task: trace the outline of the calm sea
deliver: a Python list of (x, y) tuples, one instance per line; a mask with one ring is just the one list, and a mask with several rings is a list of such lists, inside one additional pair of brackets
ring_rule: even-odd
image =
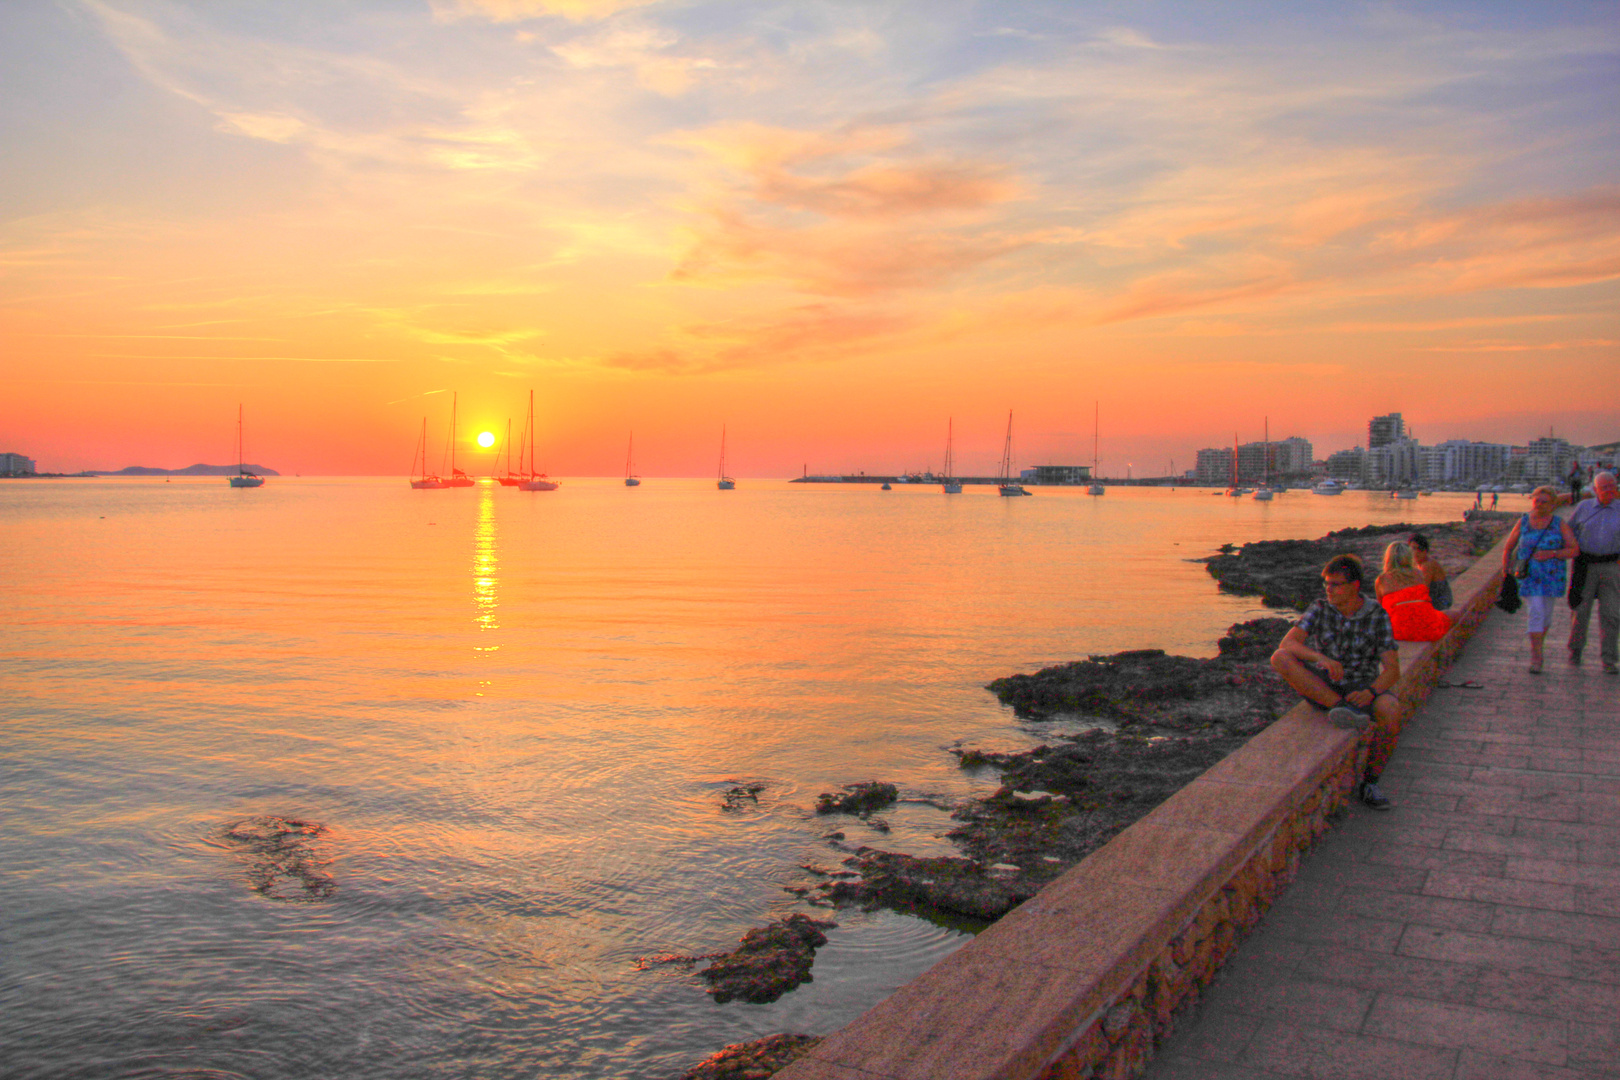
[[(1020, 723), (981, 687), (992, 678), (1094, 653), (1149, 646), (1207, 656), (1227, 624), (1263, 613), (1253, 601), (1220, 596), (1197, 558), (1227, 541), (1314, 536), (1345, 524), (1458, 518), (1472, 497), (1284, 496), (1267, 505), (1193, 490), (1110, 489), (1103, 498), (1043, 488), (1030, 497), (746, 480), (730, 494), (698, 480), (570, 480), (554, 494), (497, 488), (412, 492), (402, 479), (280, 479), (240, 492), (219, 479), (11, 481), (0, 484), (3, 539), (0, 723), (0, 1055), (7, 1077), (666, 1078), (725, 1044), (779, 1031), (831, 1032), (967, 940), (965, 928), (895, 914), (842, 912), (808, 984), (771, 1005), (714, 1004), (683, 968), (637, 969), (638, 956), (725, 950), (747, 929), (805, 906), (789, 891), (840, 858), (821, 838), (836, 825), (811, 813), (816, 794), (869, 778), (897, 782), (908, 795), (966, 796), (995, 782), (956, 770), (948, 745), (1023, 746), (1051, 730)], [(266, 853), (228, 835), (240, 823), (273, 816), (321, 824), (287, 859), (331, 887), (309, 892), (284, 875), (264, 894)], [(842, 821), (850, 839), (922, 854), (949, 852), (944, 813), (908, 802), (891, 814), (888, 837)], [(723, 811), (723, 793), (739, 783), (764, 783), (756, 804)]]

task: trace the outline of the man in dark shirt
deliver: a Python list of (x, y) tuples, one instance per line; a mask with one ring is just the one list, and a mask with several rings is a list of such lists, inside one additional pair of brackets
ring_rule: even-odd
[(1392, 804), (1376, 785), (1384, 765), (1393, 749), (1401, 705), (1389, 691), (1399, 677), (1399, 657), (1388, 616), (1383, 607), (1360, 594), (1364, 569), (1355, 555), (1339, 555), (1328, 561), (1321, 574), (1327, 597), (1314, 602), (1285, 636), (1270, 661), (1275, 670), (1306, 699), (1328, 710), (1328, 718), (1335, 726), (1363, 731), (1373, 726), (1367, 769), (1357, 794), (1372, 809), (1389, 810)]
[(1620, 674), (1620, 496), (1620, 488), (1613, 473), (1600, 471), (1593, 479), (1593, 498), (1579, 502), (1568, 520), (1579, 547), (1570, 598), (1574, 610), (1568, 644), (1570, 664), (1580, 664), (1594, 609), (1600, 609), (1600, 650), (1604, 671), (1609, 674)]

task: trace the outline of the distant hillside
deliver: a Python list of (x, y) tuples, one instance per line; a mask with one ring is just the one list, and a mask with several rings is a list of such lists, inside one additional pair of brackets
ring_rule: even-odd
[[(198, 463), (182, 469), (170, 470), (140, 466), (132, 466), (116, 471), (96, 470), (92, 471), (94, 475), (109, 476), (163, 476), (170, 475), (193, 476), (223, 476), (236, 475), (238, 466), (214, 465)], [(257, 464), (247, 464), (241, 467), (249, 472), (262, 476), (281, 476), (277, 471)]]

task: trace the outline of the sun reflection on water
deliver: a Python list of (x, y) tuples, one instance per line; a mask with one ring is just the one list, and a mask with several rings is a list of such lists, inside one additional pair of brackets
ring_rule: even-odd
[[(485, 483), (479, 486), (480, 499), (475, 530), (472, 566), (473, 584), (474, 620), (480, 631), (495, 631), (501, 629), (498, 619), (499, 597), (498, 533), (495, 508), (494, 485)], [(492, 652), (500, 649), (497, 641), (473, 646), (477, 652)]]

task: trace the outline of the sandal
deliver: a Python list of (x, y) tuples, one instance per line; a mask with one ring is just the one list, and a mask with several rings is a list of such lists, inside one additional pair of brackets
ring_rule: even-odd
[(1436, 683), (1436, 688), (1457, 688), (1475, 690), (1484, 688), (1484, 684), (1471, 680), (1467, 680), (1455, 683), (1445, 680), (1441, 680)]

